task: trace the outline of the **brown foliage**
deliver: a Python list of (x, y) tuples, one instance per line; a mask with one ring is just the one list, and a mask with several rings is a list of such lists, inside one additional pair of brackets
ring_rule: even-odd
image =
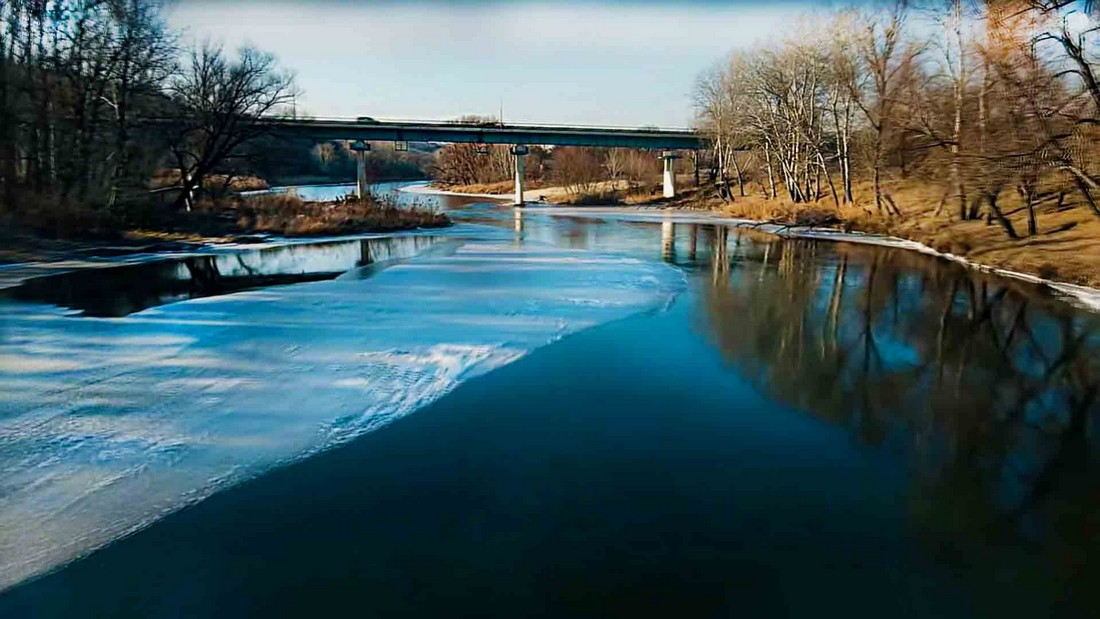
[(104, 209), (99, 208), (61, 196), (24, 191), (18, 197), (19, 208), (8, 212), (0, 221), (4, 227), (14, 230), (19, 229), (52, 239), (85, 238), (112, 238), (118, 236), (118, 219)]
[(553, 155), (553, 177), (555, 182), (565, 187), (570, 194), (579, 195), (592, 193), (596, 184), (605, 179), (604, 166), (606, 154), (604, 150), (590, 147), (566, 147), (555, 148)]
[[(711, 136), (714, 148), (709, 158), (724, 199), (736, 201), (729, 180), (735, 178), (742, 197), (755, 186), (763, 198), (807, 205), (773, 207), (793, 221), (799, 208), (817, 208), (826, 200), (841, 211), (851, 204), (872, 206), (894, 218), (920, 217), (943, 221), (913, 223), (913, 227), (977, 221), (1009, 241), (1038, 237), (1065, 224), (1054, 214), (1074, 207), (1100, 219), (1100, 83), (1089, 50), (1100, 30), (1073, 31), (1058, 2), (1018, 1), (977, 3), (947, 0), (919, 5), (901, 2), (878, 4), (859, 13), (841, 12), (778, 43), (735, 54), (700, 78), (696, 90), (699, 128)], [(923, 186), (921, 209), (903, 203), (914, 198), (913, 185)], [(862, 181), (872, 191), (854, 192), (852, 186)]]
[[(771, 199), (756, 195), (727, 202), (717, 197), (713, 191), (696, 196), (696, 204), (711, 208), (718, 208), (735, 217), (800, 226), (812, 225), (896, 236), (921, 242), (939, 251), (965, 257), (983, 264), (1084, 285), (1100, 286), (1100, 220), (1080, 204), (1081, 197), (1063, 196), (1060, 204), (1058, 195), (1043, 191), (1035, 207), (1039, 234), (1008, 239), (1000, 226), (989, 218), (970, 220), (943, 217), (936, 214), (944, 194), (940, 188), (923, 178), (894, 183), (891, 194), (901, 213), (900, 218), (873, 209), (873, 187), (870, 181), (859, 182), (853, 189), (859, 205), (834, 206), (826, 200), (810, 207), (783, 199)], [(1005, 192), (1001, 205), (1005, 216), (1016, 228), (1025, 229), (1027, 218), (1026, 199), (1016, 193)]]
[(362, 199), (351, 198), (332, 202), (306, 202), (291, 194), (269, 194), (240, 200), (236, 206), (237, 224), (241, 230), (249, 232), (268, 232), (282, 235), (299, 236), (324, 235), (444, 227), (450, 224), (450, 220), (443, 214), (421, 206), (401, 207), (394, 200), (372, 196)]
[[(227, 192), (235, 192), (265, 190), (270, 187), (264, 179), (252, 175), (234, 176), (223, 174), (210, 174), (203, 179), (203, 191), (216, 195)], [(163, 169), (158, 171), (149, 182), (149, 189), (163, 189), (181, 186), (181, 176), (178, 170)]]

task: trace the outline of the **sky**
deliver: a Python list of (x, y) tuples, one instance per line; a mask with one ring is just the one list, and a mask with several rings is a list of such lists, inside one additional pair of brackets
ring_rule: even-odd
[(692, 117), (691, 91), (697, 75), (733, 49), (782, 36), (802, 7), (792, 2), (640, 1), (598, 1), (518, 2), (488, 1), (427, 2), (310, 0), (263, 2), (256, 0), (176, 0), (168, 9), (168, 24), (184, 31), (184, 42), (219, 41), (231, 49), (247, 43), (275, 54), (282, 65), (294, 72), (303, 94), (297, 101), (298, 110), (317, 116), (444, 119), (470, 114), (498, 116), (502, 107), (505, 122), (529, 122), (676, 127), (689, 125)]

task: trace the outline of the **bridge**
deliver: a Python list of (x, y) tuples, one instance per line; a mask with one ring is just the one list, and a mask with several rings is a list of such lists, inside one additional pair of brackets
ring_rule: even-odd
[(417, 142), (437, 142), (511, 145), (515, 166), (515, 204), (522, 205), (527, 145), (582, 146), (618, 148), (634, 148), (662, 150), (660, 157), (664, 162), (664, 196), (675, 196), (675, 163), (677, 150), (695, 150), (702, 147), (702, 137), (690, 129), (637, 128), (531, 124), (505, 124), (496, 122), (377, 120), (366, 116), (355, 119), (323, 119), (267, 118), (256, 121), (274, 135), (322, 140), (354, 140), (353, 149), (359, 151), (358, 189), (361, 195), (365, 190), (365, 151), (369, 150), (368, 141)]

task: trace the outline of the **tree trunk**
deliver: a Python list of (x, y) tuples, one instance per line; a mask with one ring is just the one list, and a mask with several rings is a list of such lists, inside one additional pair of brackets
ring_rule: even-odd
[(881, 213), (883, 209), (883, 204), (881, 186), (881, 174), (880, 151), (876, 146), (876, 150), (873, 165), (873, 185), (876, 209)]
[[(10, 210), (17, 209), (15, 187), (16, 181), (14, 120), (11, 102), (11, 82), (10, 69), (12, 56), (10, 51), (14, 43), (14, 33), (5, 33), (4, 29), (0, 27), (0, 178), (4, 186), (4, 207)], [(3, 34), (8, 34), (8, 41), (4, 38)]]
[(765, 155), (769, 186), (770, 190), (770, 198), (773, 199), (777, 198), (776, 187), (773, 169), (771, 153), (769, 146), (765, 142)]
[(744, 184), (743, 172), (737, 159), (735, 151), (729, 155), (733, 164), (739, 189), (739, 195), (744, 198), (746, 195)]
[(1020, 238), (1013, 225), (1010, 220), (1006, 217), (1000, 209), (997, 203), (999, 195), (999, 190), (992, 190), (987, 192), (986, 197), (989, 208), (992, 215), (1002, 227), (1010, 239), (1017, 240)]
[(1035, 210), (1034, 207), (1034, 194), (1030, 192), (1029, 193), (1026, 200), (1026, 204), (1028, 220), (1028, 232), (1029, 236), (1034, 236), (1038, 234), (1038, 230)]
[(820, 168), (824, 173), (829, 186), (832, 197), (836, 206), (840, 207), (840, 201), (837, 190), (832, 177), (827, 168), (823, 155), (819, 151), (818, 155)]
[(841, 160), (842, 180), (844, 187), (845, 204), (850, 204), (854, 202), (852, 187), (850, 145), (851, 103), (850, 99), (846, 99), (845, 108), (845, 120), (843, 130), (840, 141), (842, 147)]
[(130, 84), (130, 54), (128, 48), (123, 54), (123, 59), (116, 101), (116, 141), (115, 145), (116, 157), (116, 162), (111, 175), (110, 188), (107, 203), (108, 208), (112, 208), (116, 203), (120, 189), (120, 185), (127, 174), (129, 165), (129, 149), (128, 104)]
[(960, 170), (960, 147), (962, 123), (963, 95), (963, 85), (966, 80), (964, 58), (964, 44), (962, 36), (962, 11), (961, 0), (955, 0), (954, 5), (954, 32), (958, 55), (953, 84), (954, 121), (953, 126), (951, 152), (952, 157), (951, 166), (952, 179), (959, 197), (961, 219), (966, 220), (966, 193)]

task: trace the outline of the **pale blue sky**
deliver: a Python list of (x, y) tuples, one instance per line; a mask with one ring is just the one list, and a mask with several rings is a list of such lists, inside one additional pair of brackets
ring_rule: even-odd
[(502, 99), (505, 121), (516, 121), (635, 125), (686, 126), (692, 117), (691, 88), (698, 73), (732, 49), (783, 35), (800, 8), (789, 2), (485, 2), (307, 1), (291, 2), (177, 0), (167, 15), (172, 26), (185, 29), (187, 40), (218, 39), (233, 47), (246, 42), (275, 53), (283, 64), (294, 71), (305, 94), (298, 106), (317, 116), (370, 116), (402, 118), (449, 118), (464, 114), (496, 115)]

